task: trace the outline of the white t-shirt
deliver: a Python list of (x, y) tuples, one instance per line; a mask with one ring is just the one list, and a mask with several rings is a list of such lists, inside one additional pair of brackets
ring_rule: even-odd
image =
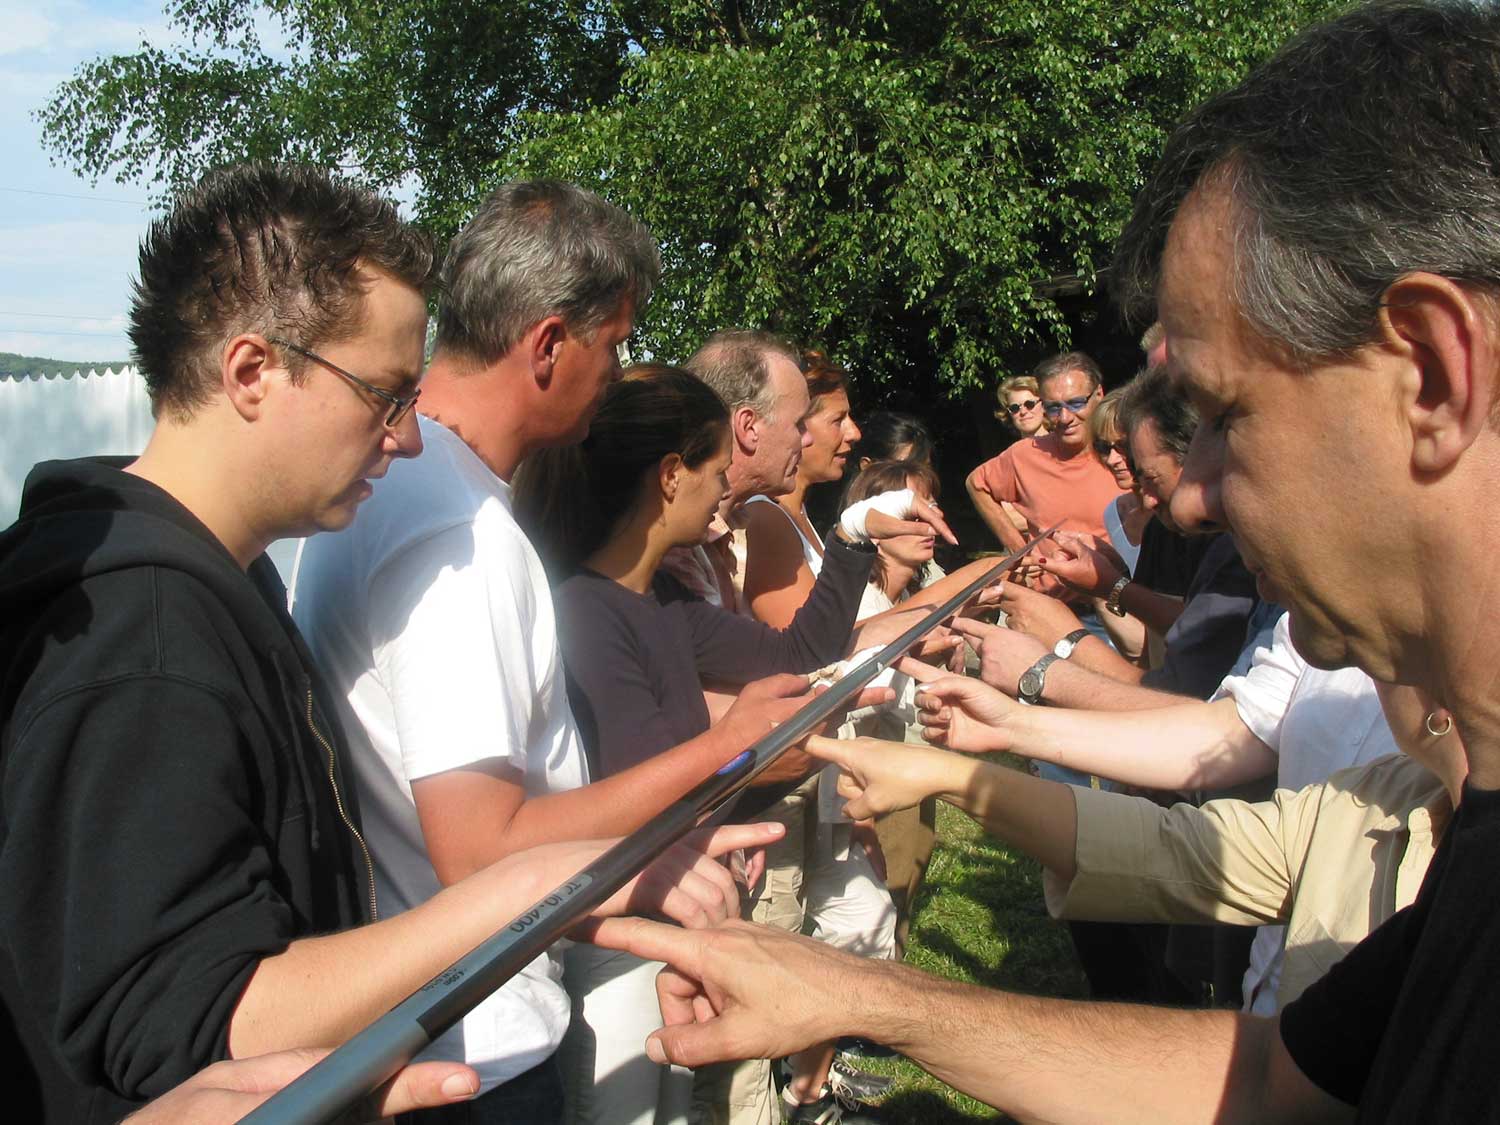
[[(339, 699), (351, 747), (365, 835), (372, 852), (383, 918), (424, 902), (441, 888), (428, 857), (409, 782), (486, 759), (502, 760), (523, 773), (527, 796), (576, 788), (588, 782), (583, 748), (568, 706), (550, 590), (537, 554), (511, 516), (510, 491), (454, 433), (423, 416), (419, 422), (425, 451), (418, 459), (395, 461), (348, 529), (302, 542), (290, 587), (294, 616)], [(552, 953), (538, 958), (435, 1043), (423, 1057), (461, 1059), (475, 1066), (486, 1089), (520, 1074), (553, 1054), (567, 1026), (570, 1005), (561, 984), (561, 959)]]
[[(1246, 675), (1226, 677), (1212, 699), (1234, 698), (1239, 716), (1249, 729), (1278, 755), (1277, 787), (1296, 790), (1323, 781), (1340, 769), (1363, 764), (1398, 751), (1370, 677), (1358, 669), (1323, 670), (1309, 666), (1291, 644), (1288, 615), (1283, 615), (1275, 627), (1271, 646), (1259, 648)], [(1263, 925), (1255, 937), (1242, 989), (1249, 1010), (1262, 1015), (1275, 1014), (1285, 928)]]
[(1107, 505), (1102, 516), (1104, 526), (1111, 543), (1126, 565), (1128, 573), (1134, 573), (1141, 548), (1140, 543), (1131, 543), (1125, 529), (1120, 514), (1120, 506), (1129, 493), (1125, 493), (1123, 497)]

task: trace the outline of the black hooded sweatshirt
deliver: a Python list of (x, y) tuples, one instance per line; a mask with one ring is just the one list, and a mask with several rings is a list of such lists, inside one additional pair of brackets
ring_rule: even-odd
[(285, 591), (266, 557), (244, 572), (208, 529), (162, 489), (120, 470), (125, 458), (41, 463), (27, 479), (19, 521), (0, 536), (0, 724), (0, 994), (13, 1022), (35, 1076), (50, 1122), (110, 1122), (226, 1055), (230, 1015), (258, 963), (300, 937), (349, 928), (374, 915), (373, 889), (352, 786), (343, 773), (344, 743), (313, 662), (285, 609)]

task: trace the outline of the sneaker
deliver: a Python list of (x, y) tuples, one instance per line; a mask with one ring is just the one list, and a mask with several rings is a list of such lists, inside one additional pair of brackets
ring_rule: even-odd
[(891, 1048), (860, 1037), (849, 1036), (838, 1039), (835, 1047), (841, 1055), (869, 1058), (891, 1058), (898, 1057), (898, 1052)]
[(812, 1103), (798, 1103), (792, 1095), (790, 1088), (784, 1089), (781, 1096), (782, 1120), (790, 1125), (884, 1125), (881, 1119), (867, 1106), (855, 1099), (846, 1100), (838, 1096), (825, 1084), (820, 1097)]
[(859, 1069), (843, 1058), (836, 1055), (832, 1062), (828, 1078), (828, 1085), (837, 1096), (863, 1102), (881, 1097), (887, 1093), (894, 1082), (893, 1078), (872, 1073)]

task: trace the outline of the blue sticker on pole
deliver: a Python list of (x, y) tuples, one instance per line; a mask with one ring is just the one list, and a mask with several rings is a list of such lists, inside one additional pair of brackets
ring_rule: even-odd
[(716, 771), (716, 775), (726, 775), (733, 772), (742, 766), (751, 756), (751, 752), (748, 748)]

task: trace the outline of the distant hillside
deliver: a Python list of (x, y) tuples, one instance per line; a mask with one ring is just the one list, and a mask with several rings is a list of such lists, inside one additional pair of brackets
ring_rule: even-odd
[(65, 361), (0, 352), (0, 377), (16, 377), (44, 373), (110, 368), (117, 369), (126, 365), (127, 361), (123, 360), (103, 361)]

